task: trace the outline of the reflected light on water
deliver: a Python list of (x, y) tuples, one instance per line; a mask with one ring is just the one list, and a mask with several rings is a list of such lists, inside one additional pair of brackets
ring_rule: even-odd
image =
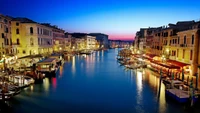
[[(159, 74), (155, 73), (153, 73), (150, 71), (146, 71), (146, 75), (148, 78), (149, 85), (156, 91), (159, 92), (159, 85), (160, 79), (159, 78)], [(159, 109), (159, 113), (166, 112), (166, 107), (165, 92), (165, 86), (162, 82), (161, 85), (160, 94), (157, 95), (160, 95), (158, 99), (159, 103), (158, 101), (159, 105), (157, 106), (159, 106), (158, 111)]]
[(142, 89), (142, 72), (138, 71), (137, 72), (137, 86), (139, 91), (143, 90)]
[(34, 86), (32, 85), (30, 86), (31, 92), (33, 92)]
[(50, 85), (49, 80), (48, 78), (45, 78), (43, 83), (44, 89), (47, 93), (49, 90)]
[(54, 89), (56, 89), (57, 85), (57, 82), (56, 78), (52, 78), (52, 84)]
[(62, 77), (63, 75), (63, 66), (60, 66), (59, 73), (59, 77)]
[(140, 103), (142, 100), (142, 94), (141, 96), (142, 90), (142, 75), (143, 77), (142, 72), (138, 71), (136, 72), (137, 74), (136, 73), (137, 81), (136, 79), (137, 85), (137, 104), (141, 104)]
[(72, 59), (72, 73), (74, 74), (76, 70), (75, 65), (75, 56), (73, 56)]

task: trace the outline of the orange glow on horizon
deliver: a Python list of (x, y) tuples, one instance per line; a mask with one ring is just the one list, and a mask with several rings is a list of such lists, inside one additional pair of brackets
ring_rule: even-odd
[(109, 37), (109, 39), (114, 40), (134, 40), (135, 36), (135, 34), (110, 34)]

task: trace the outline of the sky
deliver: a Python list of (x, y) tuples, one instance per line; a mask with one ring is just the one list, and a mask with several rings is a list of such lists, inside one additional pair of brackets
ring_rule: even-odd
[(157, 27), (163, 26), (169, 23), (176, 23), (177, 21), (200, 20), (200, 0), (137, 0), (31, 0), (0, 0), (1, 2), (0, 13), (6, 15), (17, 17), (26, 17), (34, 21), (41, 23), (50, 23), (59, 27), (69, 32), (100, 33), (108, 34), (110, 39), (133, 40), (136, 32), (140, 30), (140, 28)]

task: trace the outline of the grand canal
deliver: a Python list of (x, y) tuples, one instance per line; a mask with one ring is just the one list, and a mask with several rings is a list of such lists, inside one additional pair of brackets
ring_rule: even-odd
[[(143, 72), (135, 71), (125, 70), (123, 66), (120, 66), (116, 60), (116, 56), (118, 52), (118, 49), (111, 49), (106, 51), (100, 51), (88, 56), (79, 56), (69, 57), (64, 65), (60, 69), (57, 73), (57, 76), (54, 78), (45, 78), (42, 84), (36, 84), (29, 87), (23, 90), (20, 94), (15, 97), (8, 103), (12, 108), (12, 113), (80, 113), (159, 113), (184, 113), (189, 112), (185, 107), (165, 98), (164, 86), (162, 83), (160, 94), (158, 93), (159, 85), (159, 77), (155, 76), (152, 72), (148, 70), (144, 70)], [(196, 112), (198, 110), (200, 109), (195, 108)]]

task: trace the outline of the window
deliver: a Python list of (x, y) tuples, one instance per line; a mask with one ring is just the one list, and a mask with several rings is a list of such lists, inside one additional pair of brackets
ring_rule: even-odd
[(178, 43), (179, 45), (180, 38), (179, 36), (178, 39)]
[(8, 21), (5, 19), (4, 20), (4, 21), (6, 25)]
[(192, 60), (193, 54), (193, 50), (191, 50), (190, 53), (190, 60)]
[(17, 40), (17, 44), (19, 45), (20, 44), (20, 40), (18, 38)]
[(27, 51), (23, 50), (23, 54), (26, 54), (26, 52)]
[(37, 28), (37, 31), (39, 35), (39, 28)]
[(184, 59), (185, 54), (185, 50), (183, 50), (183, 53), (182, 58)]
[(33, 34), (33, 27), (30, 27), (30, 34)]
[(19, 26), (19, 24), (20, 23), (16, 22), (16, 26)]
[(10, 40), (6, 39), (6, 45), (9, 45), (9, 41)]
[(186, 44), (186, 36), (184, 36), (184, 44)]
[(179, 49), (177, 49), (177, 56), (178, 58), (179, 50)]
[(2, 33), (2, 38), (5, 38), (4, 33)]
[(194, 35), (192, 35), (192, 44), (194, 44)]
[(19, 29), (17, 27), (16, 32), (16, 34), (19, 34)]
[(8, 32), (8, 27), (5, 26), (5, 32), (8, 33), (9, 31)]

